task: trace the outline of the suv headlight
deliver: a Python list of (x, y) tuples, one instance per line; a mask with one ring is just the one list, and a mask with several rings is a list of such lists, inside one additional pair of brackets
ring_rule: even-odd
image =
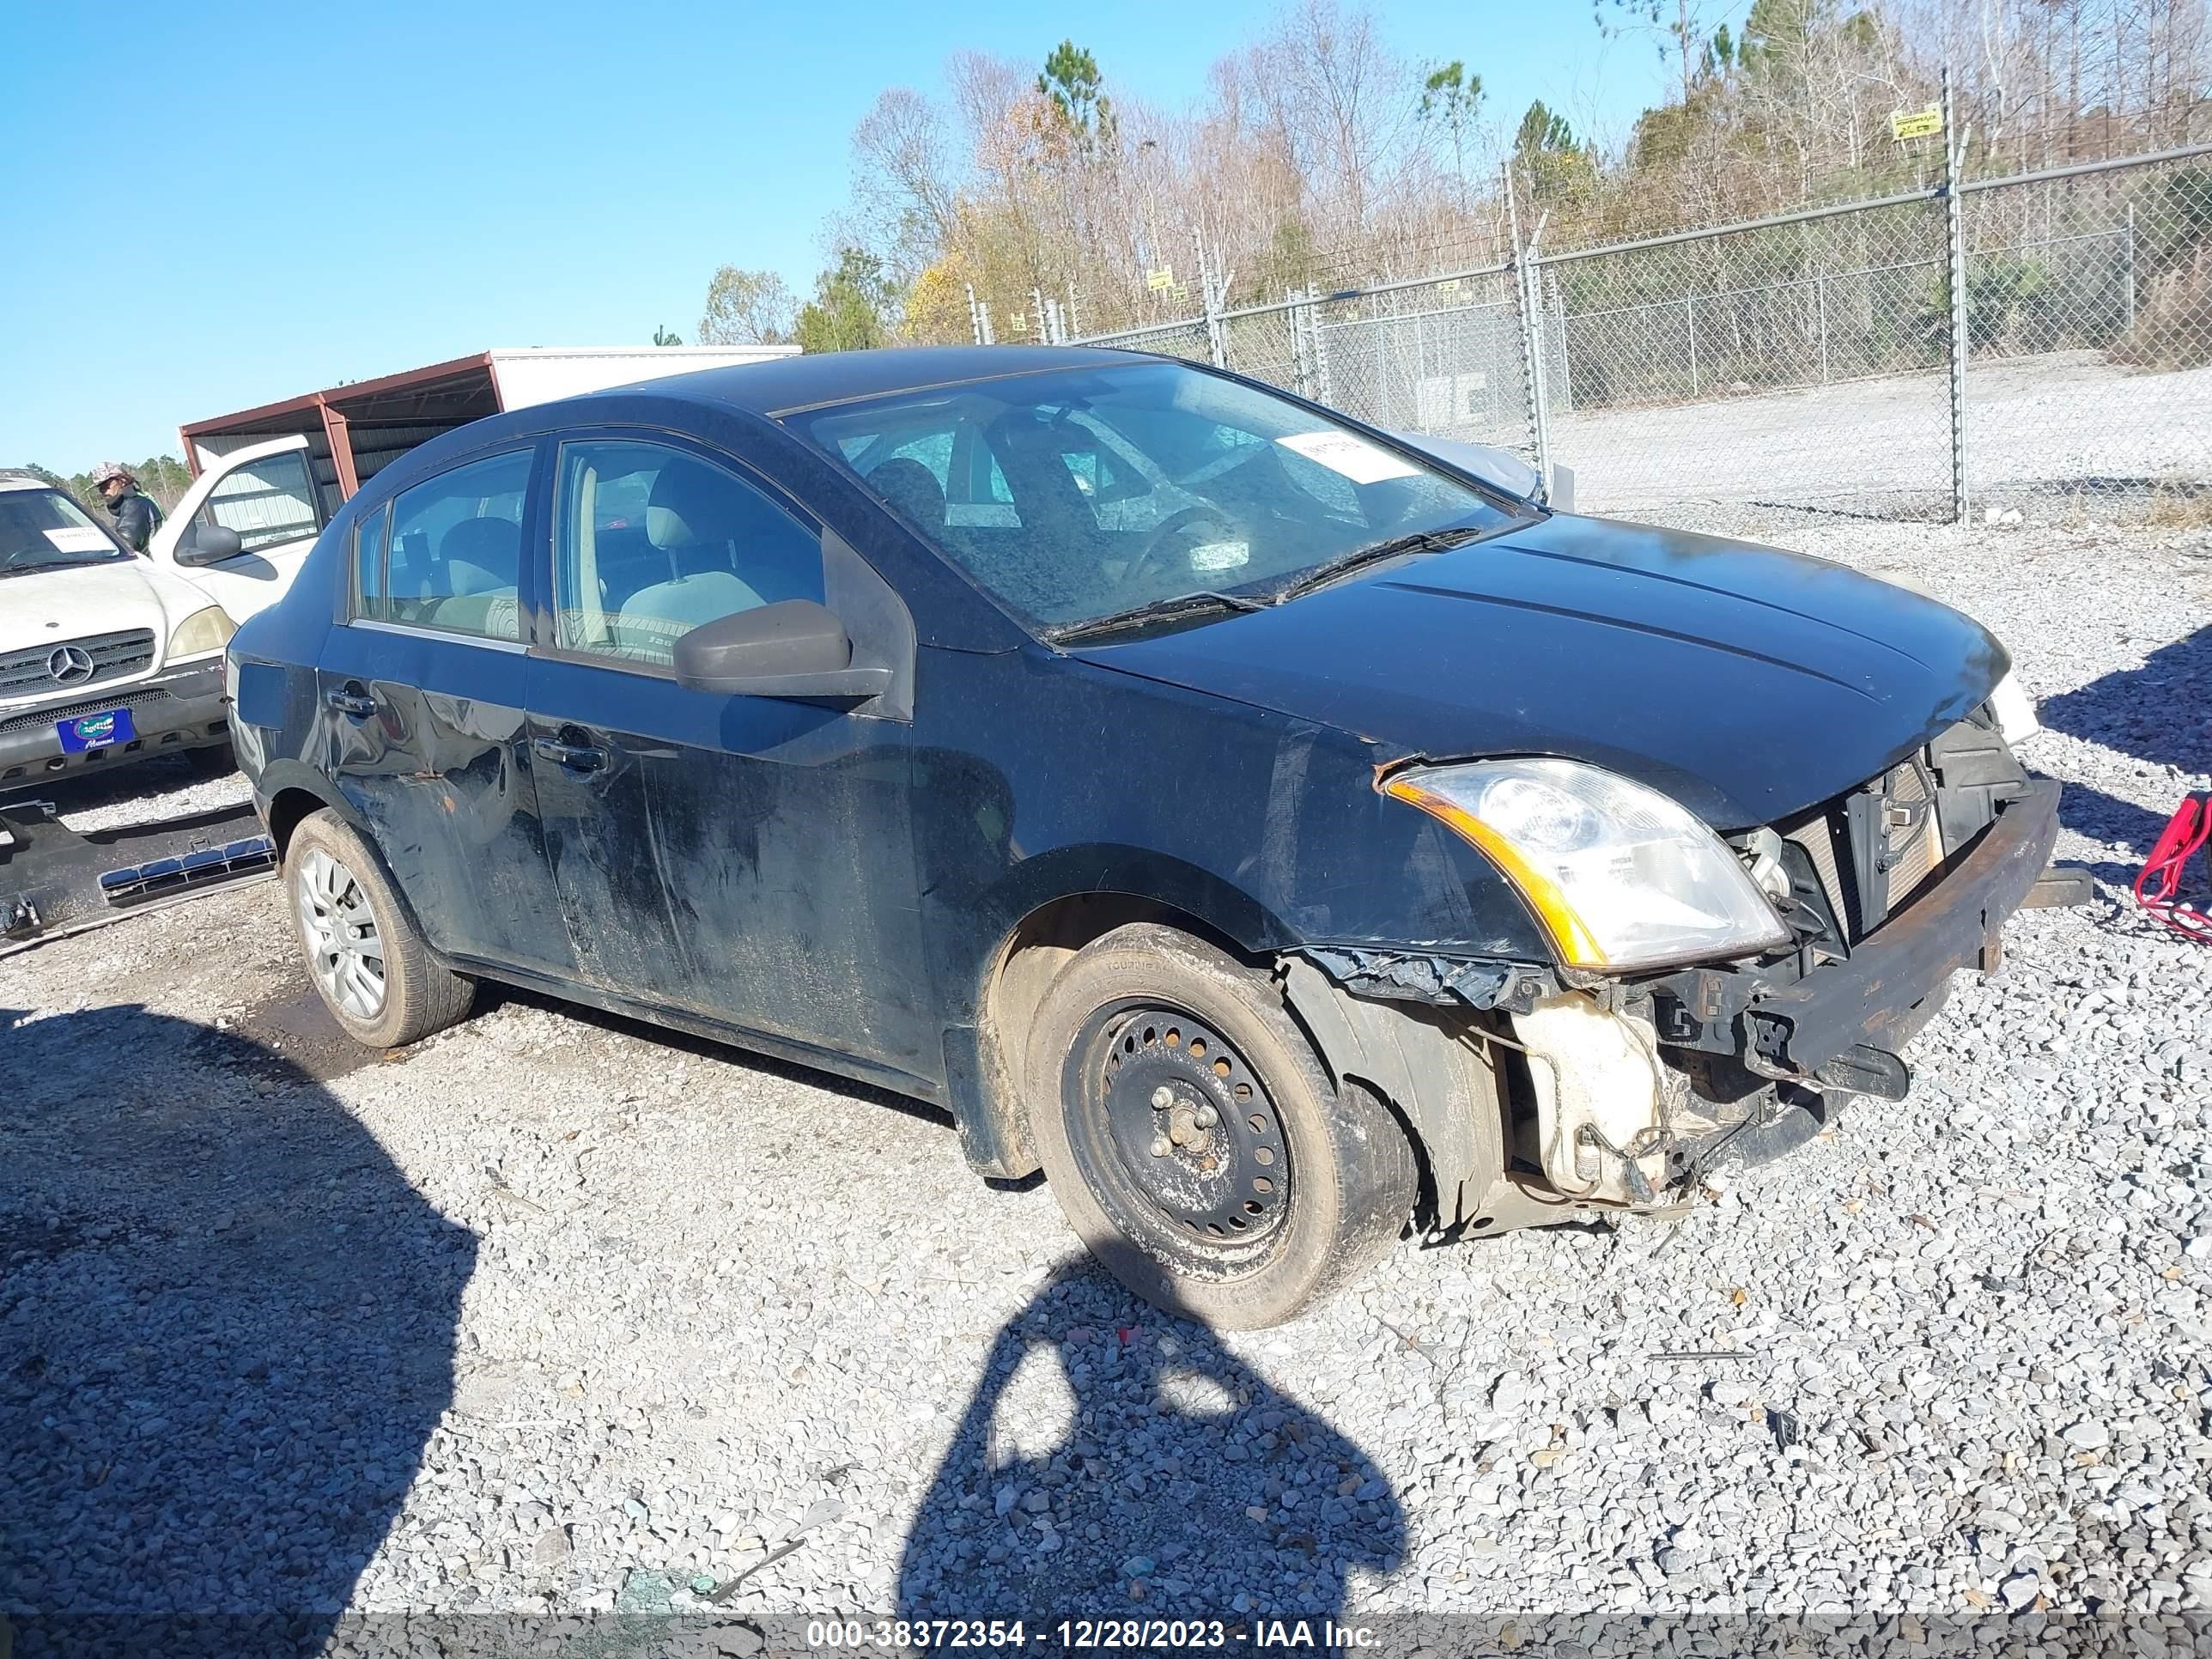
[(1791, 935), (1741, 864), (1711, 830), (1668, 796), (1588, 764), (1558, 759), (1530, 758), (1408, 769), (1384, 780), (1382, 790), (1443, 821), (1489, 856), (1525, 899), (1547, 933), (1562, 962), (1582, 969), (1638, 969), (1749, 953), (1787, 943)]
[(212, 605), (195, 611), (177, 627), (169, 639), (167, 656), (171, 659), (209, 654), (222, 651), (235, 631), (235, 625), (221, 607)]

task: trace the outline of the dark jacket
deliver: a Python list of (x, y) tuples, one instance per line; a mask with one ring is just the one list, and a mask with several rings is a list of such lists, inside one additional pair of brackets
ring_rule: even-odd
[(134, 551), (145, 553), (152, 536), (163, 521), (161, 511), (149, 498), (134, 489), (106, 505), (114, 519), (117, 533)]

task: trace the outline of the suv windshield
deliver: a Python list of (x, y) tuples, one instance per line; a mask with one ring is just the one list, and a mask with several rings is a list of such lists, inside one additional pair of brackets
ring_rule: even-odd
[(1284, 398), (1176, 363), (1139, 363), (1042, 373), (901, 394), (790, 416), (787, 422), (847, 467), (985, 589), (1047, 635), (1072, 631), (1091, 620), (1152, 610), (1190, 615), (1200, 608), (1176, 602), (1205, 594), (1222, 611), (1272, 603), (1330, 567), (1401, 541), (1416, 552), (1429, 532), (1444, 546), (1515, 524), (1522, 510)]
[(64, 567), (115, 561), (131, 556), (69, 496), (57, 489), (0, 489), (0, 577)]

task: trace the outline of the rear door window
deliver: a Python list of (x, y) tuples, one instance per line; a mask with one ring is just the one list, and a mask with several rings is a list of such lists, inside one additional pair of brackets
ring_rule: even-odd
[(519, 598), (523, 505), (533, 455), (523, 449), (458, 467), (404, 492), (392, 501), (382, 612), (384, 620), (501, 641), (517, 641), (520, 636)]

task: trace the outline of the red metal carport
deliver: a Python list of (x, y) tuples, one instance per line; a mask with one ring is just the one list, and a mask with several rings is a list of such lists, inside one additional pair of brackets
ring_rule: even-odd
[(346, 384), (258, 407), (191, 423), (179, 428), (191, 471), (197, 477), (205, 462), (252, 442), (305, 432), (309, 434), (318, 483), (336, 494), (331, 507), (348, 498), (382, 465), (443, 431), (500, 411), (502, 406), (493, 353), (485, 352), (372, 380)]

